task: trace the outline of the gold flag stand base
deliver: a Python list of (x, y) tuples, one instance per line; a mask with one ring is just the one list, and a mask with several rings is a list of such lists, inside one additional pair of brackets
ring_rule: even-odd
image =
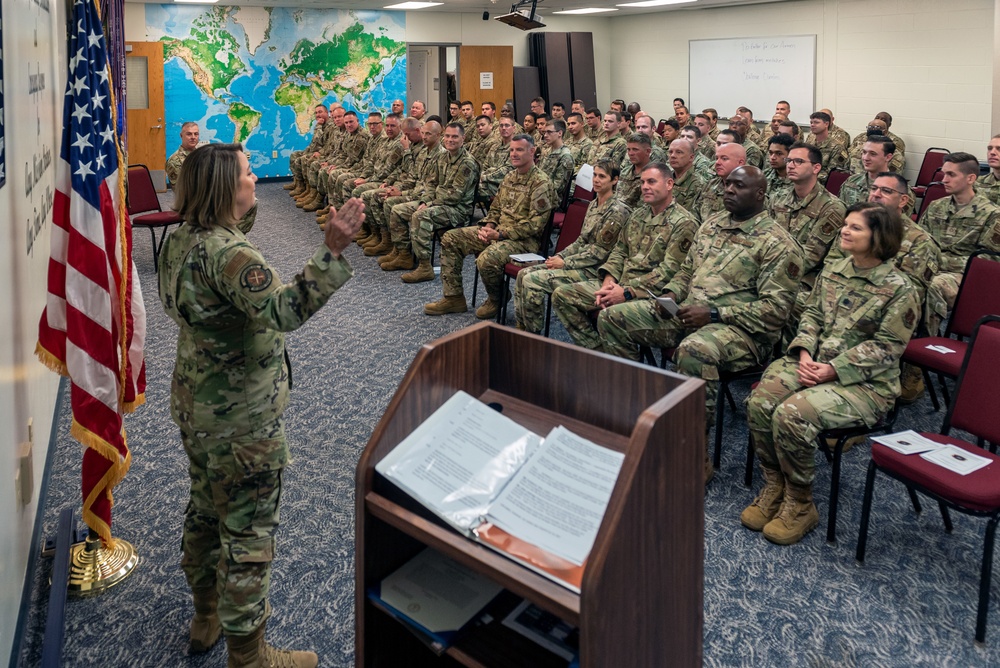
[(68, 583), (68, 592), (70, 596), (81, 597), (97, 595), (118, 584), (130, 576), (140, 561), (133, 546), (126, 541), (116, 538), (114, 548), (105, 548), (98, 536), (92, 534), (83, 542), (72, 545), (70, 549), (70, 559)]

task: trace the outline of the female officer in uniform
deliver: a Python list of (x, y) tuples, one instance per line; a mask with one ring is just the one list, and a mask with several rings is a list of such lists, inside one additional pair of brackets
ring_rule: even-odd
[(826, 429), (874, 423), (890, 409), (899, 392), (899, 361), (916, 324), (920, 308), (913, 285), (890, 262), (900, 248), (903, 229), (899, 215), (877, 204), (864, 202), (849, 207), (839, 243), (846, 257), (827, 263), (807, 303), (796, 334), (784, 356), (773, 362), (748, 400), (748, 419), (753, 442), (765, 478), (765, 487), (741, 516), (742, 524), (779, 544), (794, 544), (818, 524), (818, 514), (811, 495), (818, 433)]
[(283, 285), (256, 247), (243, 235), (253, 223), (256, 179), (240, 144), (211, 144), (195, 150), (185, 159), (177, 186), (175, 208), (186, 222), (166, 239), (159, 265), (159, 295), (166, 311), (179, 327), (176, 363), (172, 383), (171, 409), (189, 459), (191, 490), (184, 521), (182, 566), (195, 598), (190, 647), (193, 652), (206, 651), (225, 633), (230, 667), (268, 665), (317, 666), (315, 653), (274, 650), (262, 639), (270, 611), (267, 598), (278, 520), (282, 470), (290, 458), (281, 418), (288, 401), (289, 387), (283, 333), (300, 327), (353, 273), (341, 255), (364, 220), (363, 205), (355, 198), (330, 215), (323, 242), (293, 281)]

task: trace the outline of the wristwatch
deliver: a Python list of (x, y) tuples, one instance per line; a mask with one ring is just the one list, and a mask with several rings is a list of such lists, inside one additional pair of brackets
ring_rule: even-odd
[(720, 322), (719, 312), (718, 308), (714, 307), (710, 307), (710, 323), (716, 323)]
[(627, 287), (623, 289), (623, 293), (624, 299), (626, 302), (631, 300), (634, 296), (630, 289), (630, 288)]

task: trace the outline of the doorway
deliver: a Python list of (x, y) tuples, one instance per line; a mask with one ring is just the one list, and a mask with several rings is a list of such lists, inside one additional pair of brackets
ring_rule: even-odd
[(438, 115), (447, 122), (449, 100), (460, 99), (461, 92), (458, 88), (459, 74), (459, 65), (458, 44), (431, 44), (407, 43), (407, 107), (415, 100), (420, 100), (425, 103), (427, 115)]

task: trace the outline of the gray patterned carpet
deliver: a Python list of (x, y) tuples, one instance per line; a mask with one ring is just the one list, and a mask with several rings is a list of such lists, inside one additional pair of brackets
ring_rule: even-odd
[[(743, 409), (727, 417), (722, 470), (710, 486), (706, 502), (706, 532), (704, 664), (711, 666), (1000, 666), (1000, 586), (993, 582), (993, 612), (985, 647), (975, 645), (973, 635), (984, 522), (955, 515), (955, 532), (946, 534), (934, 509), (915, 516), (900, 485), (879, 479), (866, 564), (859, 567), (854, 558), (867, 455), (863, 447), (845, 455), (838, 543), (824, 542), (830, 466), (821, 463), (816, 488), (822, 520), (819, 528), (796, 547), (777, 547), (741, 527), (737, 516), (754, 495), (742, 485), (746, 429)], [(440, 297), (440, 281), (407, 287), (353, 247), (347, 254), (357, 274), (316, 317), (287, 338), (296, 382), (287, 416), (288, 434), (295, 460), (287, 473), (271, 600), (275, 610), (267, 634), (274, 644), (318, 651), (323, 666), (350, 666), (353, 661), (353, 485), (356, 460), (420, 344), (475, 322), (472, 313), (433, 318), (422, 315), (421, 304)], [(185, 656), (189, 598), (179, 565), (181, 524), (187, 491), (186, 460), (167, 406), (176, 332), (157, 300), (149, 237), (136, 235), (135, 254), (141, 271), (148, 317), (147, 404), (126, 422), (134, 467), (115, 493), (115, 534), (135, 544), (143, 559), (135, 575), (107, 595), (69, 603), (63, 659), (65, 666), (222, 666), (225, 654), (222, 644), (203, 657)], [(290, 279), (322, 239), (310, 216), (298, 211), (276, 183), (258, 185), (262, 211), (251, 237), (282, 275)], [(53, 536), (59, 510), (79, 503), (79, 445), (68, 436), (69, 416), (56, 416), (63, 428), (51, 456), (51, 476), (43, 508), (45, 536)], [(51, 564), (43, 559), (36, 569), (18, 666), (39, 664)], [(942, 418), (926, 401), (905, 409), (897, 425), (936, 432)], [(472, 267), (467, 261), (467, 295), (471, 295)], [(552, 335), (568, 340), (557, 323)], [(738, 403), (747, 392), (744, 386), (736, 391)]]

